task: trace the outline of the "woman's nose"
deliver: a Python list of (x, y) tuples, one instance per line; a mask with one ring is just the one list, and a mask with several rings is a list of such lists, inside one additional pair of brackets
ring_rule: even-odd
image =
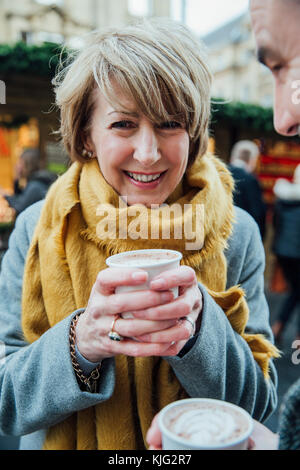
[(143, 167), (149, 167), (156, 163), (161, 157), (160, 154), (158, 139), (154, 129), (150, 125), (146, 125), (148, 126), (141, 127), (135, 137), (133, 158), (140, 162)]

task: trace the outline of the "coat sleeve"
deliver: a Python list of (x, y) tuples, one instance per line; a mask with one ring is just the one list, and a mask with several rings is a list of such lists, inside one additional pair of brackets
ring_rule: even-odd
[[(193, 340), (192, 345), (182, 357), (177, 356), (165, 358), (171, 365), (180, 382), (191, 397), (201, 397), (212, 398), (229, 401), (246, 409), (256, 420), (265, 421), (277, 407), (277, 376), (274, 364), (270, 360), (270, 377), (265, 379), (262, 372), (245, 340), (233, 330), (223, 311), (206, 291), (205, 287), (199, 284), (203, 297), (202, 321), (200, 331)], [(264, 335), (268, 340), (273, 341), (272, 334), (269, 323), (269, 313), (268, 306), (264, 293), (264, 272), (265, 262), (264, 251), (257, 225), (248, 217), (242, 216), (246, 223), (239, 224), (232, 239), (228, 259), (228, 288), (239, 283), (246, 293), (246, 298), (249, 308), (249, 318), (245, 333), (259, 333)], [(239, 211), (240, 216), (245, 211)]]
[(21, 298), (24, 264), (32, 233), (28, 233), (28, 226), (34, 218), (34, 214), (37, 204), (22, 213), (17, 219), (15, 229), (10, 238), (9, 248), (2, 261), (0, 280), (0, 429), (0, 435), (24, 435), (38, 430), (47, 428), (61, 421), (76, 411), (87, 408), (107, 399), (111, 396), (114, 386), (114, 361), (109, 359), (104, 361), (99, 382), (98, 393), (91, 393), (80, 391), (73, 369), (70, 357), (69, 344), (69, 335), (70, 321), (77, 312), (70, 312), (69, 316), (49, 330), (32, 344), (26, 343), (23, 338), (21, 327)]

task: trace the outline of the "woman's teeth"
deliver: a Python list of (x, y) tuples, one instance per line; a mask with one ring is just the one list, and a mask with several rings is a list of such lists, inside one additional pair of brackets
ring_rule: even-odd
[(152, 175), (147, 175), (131, 173), (132, 172), (126, 172), (130, 177), (137, 181), (144, 182), (149, 182), (153, 181), (157, 179), (161, 176), (161, 172), (160, 174)]

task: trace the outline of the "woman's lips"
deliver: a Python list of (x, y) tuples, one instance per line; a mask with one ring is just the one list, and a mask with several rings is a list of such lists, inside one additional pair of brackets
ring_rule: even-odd
[[(125, 175), (132, 184), (139, 188), (144, 189), (154, 189), (160, 184), (164, 177), (164, 176), (167, 172), (167, 170), (160, 174), (160, 177), (153, 181), (148, 182), (138, 181), (133, 178), (125, 171), (124, 172)], [(143, 173), (139, 173), (140, 174), (144, 174)], [(138, 173), (136, 172), (137, 175)]]

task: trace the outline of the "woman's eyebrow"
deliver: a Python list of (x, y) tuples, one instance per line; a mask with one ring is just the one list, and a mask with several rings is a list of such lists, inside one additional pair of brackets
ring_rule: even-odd
[(114, 110), (116, 111), (112, 111), (108, 113), (108, 115), (117, 114), (122, 114), (134, 117), (139, 117), (139, 114), (135, 112), (131, 112), (120, 110)]

